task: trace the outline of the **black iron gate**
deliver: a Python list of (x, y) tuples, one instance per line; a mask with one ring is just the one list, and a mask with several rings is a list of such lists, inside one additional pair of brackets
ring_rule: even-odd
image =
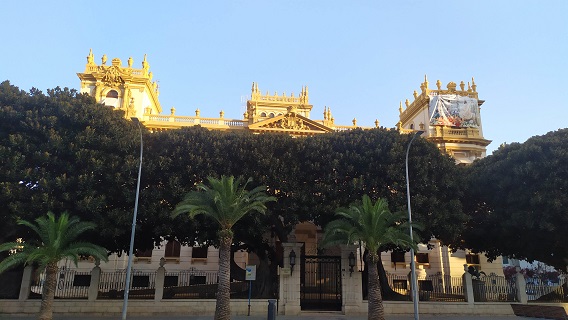
[(302, 310), (329, 310), (340, 311), (342, 306), (341, 267), (341, 258), (333, 256), (302, 256), (301, 261), (301, 285), (300, 300)]

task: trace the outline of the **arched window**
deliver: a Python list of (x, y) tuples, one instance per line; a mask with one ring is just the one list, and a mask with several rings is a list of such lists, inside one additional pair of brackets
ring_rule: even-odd
[(116, 90), (112, 90), (108, 92), (106, 96), (108, 98), (114, 98), (118, 99), (118, 92)]
[(411, 124), (410, 127), (411, 130), (415, 129), (414, 128), (414, 124)]
[(266, 113), (264, 112), (263, 112), (259, 115), (262, 117), (266, 117)]
[(274, 113), (270, 113), (269, 116), (269, 118), (274, 118), (275, 116), (275, 114)]
[(118, 99), (119, 95), (117, 91), (115, 90), (110, 90), (106, 95), (106, 96), (101, 103), (106, 105), (107, 106), (118, 107)]

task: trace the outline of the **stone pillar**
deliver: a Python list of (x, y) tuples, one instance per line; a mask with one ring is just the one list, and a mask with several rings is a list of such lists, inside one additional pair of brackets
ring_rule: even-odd
[(516, 278), (517, 297), (518, 301), (523, 304), (527, 304), (528, 302), (528, 296), (526, 292), (526, 281), (523, 274), (519, 272), (521, 269), (518, 265), (516, 268), (516, 275), (515, 280)]
[[(363, 297), (362, 292), (362, 274), (359, 270), (357, 264), (357, 246), (353, 245), (341, 245), (341, 261), (342, 283), (342, 310), (345, 315), (349, 315), (360, 314), (362, 310)], [(352, 272), (350, 272), (349, 260), (349, 256), (352, 252), (354, 254), (356, 262)]]
[(164, 286), (165, 278), (165, 269), (164, 267), (165, 263), (165, 259), (163, 256), (160, 260), (160, 266), (157, 271), (155, 282), (155, 293), (154, 300), (157, 301), (161, 301), (163, 297)]
[(464, 293), (466, 302), (470, 305), (474, 305), (474, 296), (473, 285), (472, 276), (467, 270), (469, 265), (465, 264), (464, 265), (464, 273), (462, 276), (463, 285), (464, 289)]
[[(284, 260), (283, 266), (280, 270), (280, 300), (279, 313), (286, 315), (298, 315), (300, 312), (300, 277), (301, 249), (303, 245), (302, 243), (297, 243), (294, 242), (290, 243), (282, 243)], [(290, 253), (293, 249), (296, 255), (296, 263), (292, 271), (290, 264)]]
[(24, 301), (22, 300), (27, 300), (29, 297), (31, 286), (32, 276), (33, 272), (33, 268), (31, 265), (27, 265), (24, 269), (22, 279), (19, 296), (19, 300)]
[(89, 301), (93, 301), (97, 300), (98, 296), (99, 287), (101, 272), (101, 268), (99, 267), (100, 263), (99, 259), (95, 260), (95, 266), (92, 270), (91, 273), (91, 277), (90, 284), (88, 292), (88, 299)]

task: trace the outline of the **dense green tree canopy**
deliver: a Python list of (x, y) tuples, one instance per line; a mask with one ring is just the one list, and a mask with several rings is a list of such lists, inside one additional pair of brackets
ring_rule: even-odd
[[(284, 135), (256, 135), (241, 133), (210, 131), (200, 128), (189, 128), (150, 135), (146, 177), (149, 190), (146, 195), (154, 198), (147, 208), (160, 204), (161, 208), (152, 208), (152, 212), (169, 212), (195, 184), (202, 181), (208, 175), (234, 174), (252, 177), (254, 182), (267, 185), (269, 193), (278, 198), (278, 202), (269, 204), (270, 215), (243, 220), (243, 228), (235, 227), (236, 238), (257, 237), (267, 229), (262, 226), (271, 226), (281, 239), (285, 240), (287, 231), (299, 221), (312, 221), (322, 226), (332, 220), (335, 208), (348, 205), (366, 193), (376, 198), (380, 197), (388, 200), (392, 211), (406, 210), (406, 186), (404, 160), (407, 145), (410, 137), (393, 130), (378, 129), (370, 130), (356, 130), (297, 139)], [(411, 150), (409, 163), (414, 219), (423, 225), (422, 239), (427, 241), (432, 235), (447, 243), (453, 243), (459, 238), (467, 217), (462, 212), (460, 198), (462, 194), (459, 170), (451, 158), (441, 155), (435, 146), (423, 140), (418, 140)], [(181, 238), (184, 242), (205, 241), (199, 235), (211, 239), (198, 220), (178, 222), (161, 232)], [(195, 229), (191, 239), (187, 237), (189, 227)]]
[(128, 247), (138, 161), (138, 130), (134, 124), (122, 118), (122, 114), (104, 106), (96, 105), (93, 99), (74, 90), (56, 88), (48, 91), (47, 95), (36, 89), (31, 89), (29, 93), (20, 90), (6, 81), (0, 84), (0, 192), (1, 242), (13, 241), (23, 229), (15, 228), (17, 219), (34, 220), (38, 213), (67, 211), (85, 221), (92, 221), (97, 224), (97, 229), (88, 240), (103, 246), (112, 251), (121, 251)]
[[(287, 135), (254, 135), (247, 132), (223, 132), (194, 127), (164, 132), (149, 133), (144, 129), (144, 156), (139, 211), (135, 246), (140, 249), (150, 248), (165, 238), (176, 238), (184, 243), (215, 243), (217, 229), (201, 217), (191, 219), (181, 216), (172, 221), (170, 213), (185, 194), (208, 176), (230, 175), (252, 177), (254, 184), (266, 186), (269, 194), (279, 200), (268, 204), (268, 214), (246, 216), (234, 226), (235, 246), (256, 252), (261, 258), (272, 259), (275, 253), (267, 232), (284, 241), (292, 227), (299, 221), (311, 221), (324, 227), (332, 218), (335, 208), (345, 206), (367, 194), (374, 198), (385, 198), (392, 212), (406, 210), (406, 186), (404, 166), (406, 147), (411, 137), (394, 130), (379, 129), (346, 131), (305, 138), (293, 138)], [(18, 218), (33, 220), (36, 212), (67, 211), (99, 226), (93, 241), (113, 251), (126, 251), (129, 244), (129, 233), (135, 193), (138, 161), (139, 133), (137, 126), (122, 118), (122, 113), (94, 103), (93, 99), (72, 90), (55, 88), (46, 95), (33, 88), (28, 94), (4, 81), (0, 87), (0, 200), (4, 204), (0, 210), (5, 222), (2, 236), (12, 241), (17, 230), (13, 228)], [(411, 148), (409, 163), (414, 220), (422, 225), (421, 239), (427, 241), (432, 235), (448, 244), (457, 242), (467, 218), (462, 212), (460, 170), (449, 157), (441, 155), (436, 146), (418, 138)]]
[(563, 129), (529, 139), (524, 143), (515, 143), (503, 146), (492, 155), (478, 161), (468, 168), (468, 200), (467, 207), (472, 218), (465, 239), (464, 246), (486, 252), (490, 258), (505, 255), (520, 259), (539, 260), (564, 270), (568, 262), (568, 177), (568, 129)]

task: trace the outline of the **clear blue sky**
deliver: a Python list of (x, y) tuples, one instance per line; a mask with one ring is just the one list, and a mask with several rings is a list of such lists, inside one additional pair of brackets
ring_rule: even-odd
[(252, 82), (257, 81), (261, 92), (298, 93), (303, 85), (309, 85), (313, 119), (321, 119), (324, 106), (330, 106), (337, 124), (348, 124), (355, 117), (360, 125), (371, 126), (376, 118), (384, 126), (393, 127), (398, 120), (398, 103), (412, 97), (427, 73), (432, 87), (438, 78), (444, 84), (475, 79), (480, 98), (486, 101), (481, 112), (485, 138), (494, 141), (489, 147), (490, 152), (504, 142), (522, 142), (532, 136), (568, 126), (568, 0), (522, 1), (307, 1), (19, 1), (3, 1), (0, 16), (4, 30), (0, 55), (0, 81), (7, 80), (24, 90), (34, 87), (43, 90), (57, 86), (79, 88), (78, 72), (83, 72), (88, 52), (92, 47), (97, 64), (103, 54), (126, 61), (132, 55), (135, 67), (139, 67), (145, 53), (160, 88), (160, 100), (166, 114), (173, 105), (179, 115), (193, 115), (196, 108), (200, 108), (203, 117), (217, 117), (222, 108), (226, 118), (241, 118), (244, 110), (240, 99), (249, 95)]

